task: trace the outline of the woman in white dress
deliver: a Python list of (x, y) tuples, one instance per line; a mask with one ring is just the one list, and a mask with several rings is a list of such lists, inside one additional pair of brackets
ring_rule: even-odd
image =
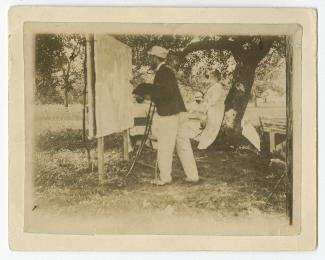
[(206, 126), (201, 135), (199, 141), (198, 149), (205, 149), (209, 147), (213, 143), (217, 136), (220, 130), (224, 114), (225, 107), (224, 103), (226, 96), (226, 92), (220, 82), (221, 78), (220, 72), (216, 70), (212, 75), (212, 79), (213, 84), (208, 90), (205, 95), (205, 101), (207, 108), (207, 119)]

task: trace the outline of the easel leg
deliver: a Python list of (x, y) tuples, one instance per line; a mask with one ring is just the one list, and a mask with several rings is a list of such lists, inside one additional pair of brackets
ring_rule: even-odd
[(102, 184), (104, 183), (104, 137), (99, 137), (97, 140), (98, 158), (98, 171), (99, 183)]
[(124, 160), (127, 160), (128, 162), (129, 158), (129, 151), (128, 153), (129, 147), (129, 143), (128, 130), (124, 130), (123, 133), (123, 156)]

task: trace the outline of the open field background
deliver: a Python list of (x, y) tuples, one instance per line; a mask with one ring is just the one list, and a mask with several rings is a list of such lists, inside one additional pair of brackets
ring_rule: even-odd
[[(37, 133), (41, 133), (48, 130), (52, 130), (54, 131), (71, 128), (74, 129), (82, 129), (82, 105), (78, 104), (70, 105), (68, 109), (64, 108), (64, 106), (60, 105), (52, 104), (54, 105), (39, 105), (35, 106), (35, 121), (37, 122), (35, 125), (35, 129)], [(259, 125), (259, 117), (282, 118), (286, 118), (286, 111), (285, 104), (264, 104), (254, 108), (254, 104), (249, 104), (246, 110), (244, 118), (249, 120), (253, 125)]]

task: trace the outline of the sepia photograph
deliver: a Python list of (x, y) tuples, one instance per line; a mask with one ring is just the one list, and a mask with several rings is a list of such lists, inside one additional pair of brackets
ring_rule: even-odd
[[(32, 231), (63, 232), (75, 232), (181, 234), (201, 234), (272, 233), (291, 225), (293, 216), (291, 159), (292, 151), (290, 119), (290, 75), (287, 75), (290, 64), (290, 43), (285, 35), (266, 36), (262, 35), (216, 35), (128, 34), (113, 35), (107, 34), (35, 34), (35, 85), (33, 100), (33, 123), (34, 151), (32, 160), (33, 200), (29, 215)], [(274, 229), (248, 230), (236, 229), (242, 223), (249, 225), (266, 224)], [(51, 226), (47, 226), (48, 220), (55, 221)]]
[(23, 181), (23, 232), (27, 234), (71, 235), (147, 235), (186, 236), (299, 236), (302, 231), (302, 117), (300, 112), (302, 108), (302, 52), (303, 30), (299, 24), (193, 23), (147, 23), (122, 23), (40, 22), (26, 21), (23, 26), (25, 171)]

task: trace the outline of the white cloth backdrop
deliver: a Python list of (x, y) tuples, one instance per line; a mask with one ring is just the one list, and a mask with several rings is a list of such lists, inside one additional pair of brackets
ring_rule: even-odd
[(133, 126), (132, 107), (132, 86), (130, 83), (132, 76), (132, 52), (131, 48), (110, 36), (104, 35), (95, 35), (94, 51), (95, 69), (96, 78), (95, 89), (95, 107), (89, 109), (95, 109), (96, 137), (102, 137), (113, 133), (120, 132)]

